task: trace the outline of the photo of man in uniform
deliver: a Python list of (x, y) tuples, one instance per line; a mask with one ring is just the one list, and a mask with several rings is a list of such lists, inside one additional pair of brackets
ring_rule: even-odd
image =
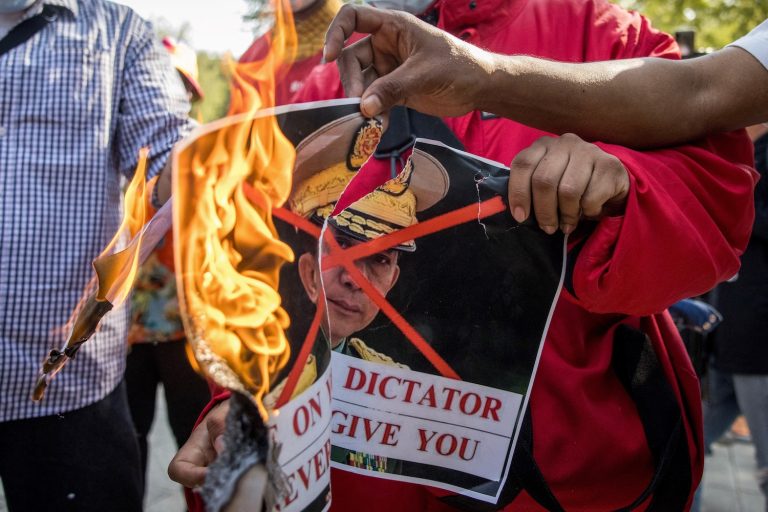
[[(379, 308), (373, 301), (355, 282), (343, 266), (337, 266), (321, 272), (317, 248), (306, 252), (298, 258), (299, 273), (306, 292), (313, 303), (320, 299), (321, 287), (324, 287), (327, 310), (326, 321), (323, 325), (323, 329), (332, 349), (346, 354), (367, 359), (376, 355), (381, 359), (390, 359), (373, 351), (360, 340), (351, 336), (367, 327), (379, 313)], [(357, 267), (379, 293), (385, 297), (398, 280), (400, 269), (398, 264), (399, 250), (387, 250), (359, 260), (355, 263)], [(340, 249), (346, 249), (361, 242), (336, 228), (329, 227)], [(329, 247), (324, 242), (322, 250), (324, 255), (328, 254)]]
[[(375, 148), (382, 129), (375, 121), (365, 121), (356, 113), (325, 125), (298, 144), (293, 191), (289, 202), (290, 210), (320, 227), (327, 221), (327, 233), (319, 240), (306, 240), (300, 250), (295, 247), (298, 276), (309, 300), (315, 305), (324, 298), (326, 314), (321, 324), (322, 335), (334, 352), (376, 363), (406, 369), (410, 367), (388, 356), (386, 347), (372, 348), (356, 334), (366, 329), (377, 316), (380, 308), (355, 280), (346, 267), (340, 264), (321, 270), (323, 258), (335, 253), (325, 237), (332, 236), (338, 249), (342, 251), (417, 223), (416, 212), (437, 202), (445, 193), (424, 190), (425, 180), (419, 180), (416, 186), (410, 187), (412, 168), (408, 167), (394, 180), (356, 201), (337, 215), (332, 214), (342, 193)], [(355, 267), (381, 296), (386, 297), (399, 279), (401, 258), (417, 249), (415, 240), (407, 240), (400, 244), (354, 261)], [(333, 461), (382, 472), (401, 472), (402, 462), (334, 446), (332, 452)], [(321, 143), (338, 134), (352, 135), (352, 143), (337, 141), (334, 145), (321, 147)], [(313, 369), (305, 367), (299, 381), (311, 385)], [(302, 391), (297, 386), (294, 396)], [(428, 175), (432, 169), (422, 171)]]

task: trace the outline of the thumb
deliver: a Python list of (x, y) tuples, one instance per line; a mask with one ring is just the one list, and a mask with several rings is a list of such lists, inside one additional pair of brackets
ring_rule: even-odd
[(223, 402), (208, 414), (205, 419), (207, 431), (212, 444), (213, 446), (215, 440), (222, 437), (226, 429), (226, 419), (229, 408), (227, 402)]
[(416, 74), (411, 71), (412, 66), (405, 62), (390, 73), (380, 77), (371, 83), (362, 95), (361, 104), (361, 112), (367, 117), (373, 117), (391, 109), (393, 106), (406, 103), (408, 94), (417, 94), (417, 87)]

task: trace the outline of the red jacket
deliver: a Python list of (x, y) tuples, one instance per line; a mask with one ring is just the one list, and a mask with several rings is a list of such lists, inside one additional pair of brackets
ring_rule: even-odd
[[(322, 56), (322, 48), (319, 48), (316, 54), (304, 59), (298, 60), (291, 65), (287, 70), (284, 70), (285, 74), (275, 83), (275, 99), (276, 105), (282, 105), (291, 103), (292, 98), (301, 90), (307, 77), (313, 69), (320, 63)], [(263, 58), (269, 49), (269, 41), (267, 36), (262, 36), (254, 41), (239, 59), (239, 63), (249, 63)]]
[[(658, 433), (672, 405), (681, 416), (679, 443), (667, 454), (681, 474), (666, 485), (687, 488), (689, 501), (702, 473), (701, 418), (698, 382), (681, 341), (665, 308), (679, 299), (703, 293), (736, 273), (753, 220), (752, 193), (754, 185), (751, 145), (742, 131), (714, 136), (677, 148), (642, 152), (599, 142), (600, 148), (622, 160), (630, 175), (631, 186), (624, 216), (603, 219), (589, 234), (578, 231), (571, 236), (569, 277), (552, 319), (532, 392), (533, 455), (549, 488), (566, 511), (604, 511), (622, 509), (641, 496), (653, 477), (660, 453), (649, 446), (659, 444)], [(438, 27), (489, 50), (509, 54), (525, 54), (575, 62), (650, 56), (679, 58), (674, 39), (651, 28), (648, 20), (601, 0), (437, 0)], [(336, 470), (332, 472), (333, 510), (405, 511), (454, 510), (438, 498), (449, 493), (416, 485), (380, 480)], [(505, 119), (486, 119), (478, 112), (445, 120), (469, 152), (507, 164), (519, 152), (545, 133)], [(335, 65), (315, 68), (297, 98), (300, 102), (344, 96)], [(655, 356), (663, 383), (644, 382), (642, 367), (627, 378), (621, 370), (626, 355), (647, 340)], [(505, 510), (544, 510), (524, 490)], [(389, 166), (366, 170), (371, 187), (389, 178)], [(650, 497), (638, 508), (652, 510)], [(647, 351), (632, 356), (642, 363)]]

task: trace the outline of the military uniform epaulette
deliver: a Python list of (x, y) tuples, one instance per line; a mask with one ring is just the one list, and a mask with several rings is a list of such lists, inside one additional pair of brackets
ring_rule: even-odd
[[(317, 364), (315, 356), (310, 354), (297, 382), (296, 386), (290, 398), (293, 399), (311, 386), (315, 381), (317, 377)], [(274, 409), (277, 401), (286, 385), (288, 379), (284, 378), (281, 382), (270, 391), (263, 399), (264, 406), (269, 410)]]
[(349, 347), (355, 351), (360, 358), (364, 360), (387, 365), (394, 366), (405, 369), (409, 369), (409, 367), (395, 361), (390, 357), (375, 350), (369, 347), (359, 338), (351, 338), (348, 343)]

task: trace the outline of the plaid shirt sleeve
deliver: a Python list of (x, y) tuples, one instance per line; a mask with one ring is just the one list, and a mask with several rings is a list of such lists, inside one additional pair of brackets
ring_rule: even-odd
[(174, 144), (189, 132), (194, 124), (189, 118), (189, 104), (181, 81), (172, 66), (167, 53), (158, 42), (149, 22), (136, 17), (133, 21), (132, 39), (126, 53), (126, 60), (122, 75), (122, 96), (119, 103), (116, 136), (117, 168), (128, 177), (133, 174), (139, 150), (146, 146), (150, 146), (150, 163), (147, 172), (148, 179), (159, 173), (164, 166)]

